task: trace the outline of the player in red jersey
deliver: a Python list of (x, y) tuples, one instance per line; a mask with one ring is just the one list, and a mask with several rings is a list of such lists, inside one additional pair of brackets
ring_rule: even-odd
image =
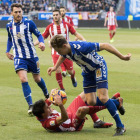
[[(87, 106), (84, 92), (81, 93), (81, 94), (77, 96), (69, 106), (67, 109), (65, 109), (62, 103), (61, 98), (59, 95), (56, 95), (53, 102), (58, 105), (61, 111), (61, 113), (57, 112), (57, 111), (50, 108), (51, 102), (50, 98), (45, 100), (45, 102), (43, 99), (38, 101), (34, 103), (33, 108), (33, 114), (38, 117), (37, 118), (45, 129), (49, 131), (59, 131), (57, 132), (64, 131), (80, 131), (83, 127), (86, 118), (86, 114), (88, 114), (91, 116), (94, 123), (94, 128), (107, 128), (112, 126), (114, 124), (110, 123), (106, 123), (100, 120), (96, 114), (98, 111), (105, 109), (105, 106)], [(119, 92), (113, 95), (114, 100), (120, 96)], [(52, 93), (55, 89), (54, 89), (50, 92)]]
[[(48, 25), (45, 30), (43, 34), (41, 35), (45, 38), (44, 39), (48, 38), (49, 35), (50, 37), (51, 38), (56, 35), (59, 34), (63, 35), (68, 41), (69, 39), (69, 32), (74, 35), (80, 40), (86, 41), (85, 40), (82, 35), (77, 32), (76, 31), (73, 27), (73, 26), (66, 22), (63, 22), (61, 19), (61, 14), (59, 10), (57, 9), (53, 11), (53, 18), (54, 22)], [(68, 59), (66, 59), (63, 63), (62, 65), (64, 65), (68, 72), (71, 76), (72, 83), (75, 88), (77, 86), (77, 82), (75, 76), (75, 70), (73, 68), (73, 62)], [(61, 90), (64, 90), (63, 81), (62, 83), (61, 67), (59, 67), (56, 71), (56, 79), (58, 83)], [(59, 57), (59, 55), (52, 47), (52, 54), (53, 64), (55, 65)], [(34, 45), (36, 45), (40, 42), (37, 41), (39, 40), (35, 41)]]
[(113, 38), (116, 32), (116, 27), (118, 27), (118, 22), (117, 24), (116, 15), (114, 11), (113, 13), (113, 8), (114, 7), (110, 6), (110, 11), (107, 13), (104, 24), (105, 27), (108, 19), (108, 27), (110, 39), (111, 44), (113, 41), (114, 43), (114, 39)]

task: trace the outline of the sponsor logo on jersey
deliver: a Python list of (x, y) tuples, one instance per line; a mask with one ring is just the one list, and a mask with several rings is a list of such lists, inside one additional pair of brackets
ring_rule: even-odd
[(102, 77), (102, 74), (101, 69), (97, 69), (96, 72), (96, 78), (98, 78)]
[(50, 125), (53, 126), (55, 125), (55, 121), (50, 121)]

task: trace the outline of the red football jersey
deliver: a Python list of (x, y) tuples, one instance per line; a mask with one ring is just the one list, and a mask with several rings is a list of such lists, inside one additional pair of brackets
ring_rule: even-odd
[(73, 27), (74, 25), (74, 24), (72, 20), (73, 19), (67, 16), (64, 17), (66, 18), (62, 18), (62, 20), (63, 22), (67, 22), (71, 24)]
[(108, 12), (106, 16), (108, 19), (108, 25), (115, 25), (115, 19), (116, 15), (115, 12)]
[[(69, 32), (72, 34), (74, 34), (76, 31), (71, 24), (70, 24), (66, 22), (62, 22), (60, 25), (56, 25), (53, 23), (52, 23), (46, 27), (46, 28), (42, 35), (45, 39), (46, 38), (50, 35), (50, 39), (51, 38), (54, 36), (59, 34), (62, 35), (69, 41)], [(57, 58), (59, 54), (52, 48), (52, 57), (53, 57), (57, 56)]]
[[(48, 118), (42, 119), (37, 118), (41, 123), (44, 128), (49, 131), (76, 131), (76, 128), (74, 126), (74, 122), (72, 122), (74, 117), (72, 114), (68, 114), (69, 118), (69, 119), (64, 122), (60, 125), (57, 124), (56, 119), (57, 117), (61, 116), (61, 113), (60, 113), (55, 110), (53, 110), (51, 114)], [(47, 100), (46, 101), (46, 102), (49, 106), (49, 101)]]

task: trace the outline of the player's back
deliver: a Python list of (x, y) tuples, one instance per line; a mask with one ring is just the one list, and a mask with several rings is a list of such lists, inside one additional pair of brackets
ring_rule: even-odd
[(73, 41), (69, 42), (69, 43), (71, 47), (72, 53), (72, 55), (69, 55), (63, 56), (74, 61), (87, 73), (95, 70), (96, 69), (101, 67), (102, 65), (102, 61), (104, 61), (103, 57), (97, 54), (99, 53), (96, 52), (100, 51), (99, 43), (95, 43), (83, 41)]

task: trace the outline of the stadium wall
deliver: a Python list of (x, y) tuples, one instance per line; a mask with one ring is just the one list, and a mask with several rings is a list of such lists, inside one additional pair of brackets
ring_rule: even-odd
[[(79, 20), (78, 23), (78, 27), (83, 28), (81, 27), (86, 28), (103, 28), (104, 26), (104, 20)], [(46, 20), (40, 20), (42, 21), (38, 20), (34, 20), (34, 21), (38, 28), (39, 27), (44, 28), (48, 25), (50, 24), (50, 22)], [(119, 29), (120, 28), (128, 28), (128, 21), (126, 20), (118, 20)], [(130, 21), (131, 24), (131, 28), (140, 28), (140, 21), (138, 20), (133, 20), (135, 21)], [(2, 20), (1, 22), (0, 20), (0, 28), (6, 28), (6, 24), (10, 21), (6, 20)]]

